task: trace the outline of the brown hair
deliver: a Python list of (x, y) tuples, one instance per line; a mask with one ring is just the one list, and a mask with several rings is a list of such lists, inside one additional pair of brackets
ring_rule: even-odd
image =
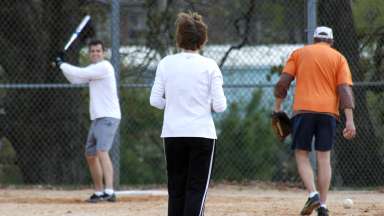
[(334, 41), (333, 39), (320, 38), (314, 37), (314, 43), (318, 43), (323, 42), (327, 43), (331, 45), (333, 45)]
[(105, 49), (103, 41), (102, 41), (98, 39), (95, 39), (91, 40), (88, 44), (88, 48), (91, 48), (89, 47), (94, 46), (101, 45), (103, 51), (105, 51)]
[(183, 13), (179, 13), (176, 22), (176, 46), (183, 49), (190, 50), (198, 50), (202, 48), (208, 39), (207, 31), (208, 29), (207, 25), (202, 21), (202, 16), (197, 13), (193, 12), (185, 13), (181, 12)]

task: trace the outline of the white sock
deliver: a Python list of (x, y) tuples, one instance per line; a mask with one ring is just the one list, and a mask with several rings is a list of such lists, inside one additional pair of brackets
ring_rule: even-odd
[(114, 191), (113, 189), (107, 189), (107, 187), (104, 191), (106, 194), (111, 195), (115, 192)]
[(320, 207), (327, 208), (326, 204), (323, 204), (323, 202), (320, 206)]
[(311, 198), (317, 194), (319, 193), (316, 191), (313, 192), (310, 192), (309, 197), (310, 198)]
[(99, 196), (103, 195), (103, 192), (101, 191), (97, 191), (96, 190), (95, 195)]

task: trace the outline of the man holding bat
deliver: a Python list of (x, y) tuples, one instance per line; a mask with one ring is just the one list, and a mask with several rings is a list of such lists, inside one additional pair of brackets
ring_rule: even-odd
[[(333, 43), (333, 33), (331, 28), (323, 26), (315, 28), (314, 37), (314, 44), (295, 50), (290, 56), (275, 87), (275, 103), (274, 112), (277, 113), (281, 112), (281, 104), (286, 95), (291, 82), (296, 79), (296, 85), (293, 108), (294, 116), (292, 120), (292, 147), (295, 151), (295, 156), (299, 173), (308, 192), (308, 198), (300, 215), (311, 215), (312, 211), (317, 209), (318, 216), (328, 216), (329, 212), (326, 205), (328, 191), (331, 180), (331, 150), (333, 146), (336, 134), (336, 123), (339, 116), (339, 110), (343, 111), (346, 117), (345, 126), (343, 133), (344, 138), (351, 139), (356, 135), (356, 131), (353, 116), (354, 103), (352, 91), (352, 76), (346, 58), (336, 50), (331, 47)], [(311, 143), (313, 138), (315, 138), (314, 146), (316, 151), (317, 165), (317, 182), (319, 191), (316, 190), (313, 173), (309, 159), (309, 153), (312, 149)]]
[[(94, 203), (101, 201), (107, 201), (114, 202), (116, 199), (113, 187), (113, 168), (109, 153), (117, 130), (120, 122), (121, 116), (120, 108), (118, 99), (114, 69), (110, 62), (104, 59), (104, 46), (102, 41), (98, 40), (94, 40), (89, 43), (89, 56), (92, 63), (86, 67), (78, 67), (65, 63), (61, 55), (55, 58), (55, 65), (60, 68), (68, 81), (74, 84), (88, 83), (90, 92), (90, 118), (92, 121), (85, 147), (85, 153), (96, 191), (87, 201)], [(105, 183), (105, 189), (103, 186), (103, 179)]]

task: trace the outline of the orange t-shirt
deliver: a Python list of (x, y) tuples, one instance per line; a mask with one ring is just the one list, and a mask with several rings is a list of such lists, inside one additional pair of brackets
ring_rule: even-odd
[(315, 43), (317, 44), (308, 45), (294, 51), (290, 56), (283, 70), (283, 72), (295, 77), (296, 81), (296, 85), (293, 108), (294, 111), (309, 111), (335, 114), (337, 117), (339, 114), (339, 97), (337, 91), (337, 85), (344, 84), (352, 85), (352, 79), (350, 70), (347, 61), (343, 55), (325, 43)]

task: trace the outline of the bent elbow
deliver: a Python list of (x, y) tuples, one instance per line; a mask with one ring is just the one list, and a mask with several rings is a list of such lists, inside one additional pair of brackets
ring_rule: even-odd
[(222, 107), (215, 108), (214, 111), (218, 113), (224, 112), (226, 110), (226, 106), (220, 106)]
[(151, 97), (150, 96), (150, 101), (149, 101), (151, 106), (156, 107), (156, 103), (155, 98)]
[(219, 103), (213, 104), (213, 110), (218, 113), (220, 112), (224, 112), (226, 110), (227, 106), (226, 100), (224, 100)]
[(156, 108), (160, 109), (164, 109), (165, 106), (163, 100), (155, 98), (156, 97), (150, 97), (150, 105)]

